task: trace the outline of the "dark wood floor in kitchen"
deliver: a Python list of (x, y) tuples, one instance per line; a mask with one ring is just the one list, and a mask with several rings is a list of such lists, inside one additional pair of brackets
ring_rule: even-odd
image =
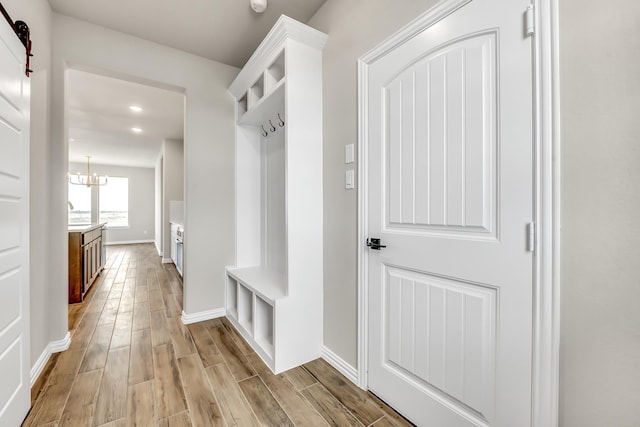
[(275, 376), (224, 318), (184, 326), (181, 321), (182, 283), (172, 264), (162, 265), (153, 245), (108, 246), (106, 268), (93, 287), (84, 303), (70, 306), (69, 315), (72, 343), (68, 350), (53, 356), (32, 391), (33, 406), (23, 426), (110, 426), (259, 426), (405, 426), (409, 424), (373, 395), (360, 390), (321, 359)]

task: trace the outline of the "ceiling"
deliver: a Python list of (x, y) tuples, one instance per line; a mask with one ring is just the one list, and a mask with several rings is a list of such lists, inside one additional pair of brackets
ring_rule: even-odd
[(264, 13), (258, 14), (251, 9), (248, 0), (97, 0), (89, 1), (67, 0), (48, 0), (53, 11), (154, 42), (237, 67), (242, 67), (282, 13), (305, 24), (327, 0), (268, 0), (268, 7)]
[[(268, 0), (267, 10), (262, 14), (255, 13), (250, 7), (249, 0), (97, 0), (89, 1), (67, 0), (48, 0), (53, 11), (154, 42), (237, 67), (243, 66), (282, 13), (306, 23), (327, 0)], [(69, 162), (85, 162), (87, 154), (92, 156), (91, 163), (139, 167), (154, 167), (163, 138), (183, 139), (184, 115), (184, 94), (70, 69), (67, 93), (67, 109), (69, 133)], [(127, 107), (133, 104), (143, 107), (142, 113), (134, 113)], [(138, 127), (143, 130), (138, 135), (132, 132), (131, 127)]]
[[(91, 163), (139, 167), (154, 167), (164, 139), (183, 139), (185, 94), (75, 70), (68, 70), (67, 109), (69, 144), (69, 161), (85, 163), (87, 154), (92, 156)], [(129, 105), (142, 106), (142, 111), (137, 113), (130, 110)], [(133, 126), (143, 130), (139, 133), (132, 132)]]

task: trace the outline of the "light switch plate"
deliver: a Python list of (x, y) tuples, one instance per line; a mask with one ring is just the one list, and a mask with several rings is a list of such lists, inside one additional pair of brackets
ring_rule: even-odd
[(352, 168), (351, 170), (347, 170), (345, 173), (345, 189), (355, 189), (354, 171)]
[(349, 164), (354, 162), (354, 144), (349, 144), (345, 146), (345, 164)]

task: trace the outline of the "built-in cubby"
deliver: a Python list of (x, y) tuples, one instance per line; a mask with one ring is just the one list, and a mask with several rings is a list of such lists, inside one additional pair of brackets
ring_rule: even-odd
[(267, 91), (273, 88), (284, 79), (285, 75), (285, 54), (284, 49), (277, 57), (273, 63), (268, 67), (265, 75)]
[(248, 330), (253, 330), (253, 295), (251, 291), (243, 286), (238, 286), (237, 300), (238, 316), (238, 320), (241, 325)]
[[(286, 16), (282, 16), (229, 88), (237, 103), (236, 146), (236, 265), (227, 268), (227, 317), (273, 371), (278, 373), (320, 357), (322, 342), (323, 257), (322, 134), (322, 52), (327, 36)], [(243, 98), (248, 99), (244, 110)]]
[(238, 314), (237, 307), (237, 281), (231, 277), (227, 276), (226, 301), (227, 310), (228, 314), (237, 319)]
[(264, 96), (264, 80), (262, 75), (250, 88), (248, 92), (248, 107), (251, 108), (255, 106)]
[(247, 111), (248, 109), (247, 96), (246, 94), (240, 98), (237, 102), (237, 118), (240, 119)]
[(260, 346), (266, 351), (271, 354), (273, 354), (273, 335), (274, 331), (273, 312), (273, 308), (270, 304), (258, 297), (256, 297), (255, 314), (256, 321), (255, 326), (255, 339)]

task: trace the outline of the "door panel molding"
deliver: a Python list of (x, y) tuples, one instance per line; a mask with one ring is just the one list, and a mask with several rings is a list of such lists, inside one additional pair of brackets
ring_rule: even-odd
[[(535, 151), (535, 229), (536, 251), (534, 255), (534, 327), (533, 336), (532, 427), (558, 426), (559, 345), (560, 209), (560, 141), (558, 48), (558, 6), (556, 0), (531, 0), (534, 6), (535, 32), (533, 36), (535, 100), (534, 112)], [(368, 67), (387, 53), (473, 0), (444, 0), (406, 26), (358, 60), (358, 114), (359, 122), (358, 159), (359, 163), (358, 220), (358, 386), (368, 389), (367, 370), (368, 350), (368, 265), (366, 241), (368, 226), (368, 164)]]
[[(382, 322), (385, 333), (385, 346), (383, 364), (386, 369), (394, 371), (434, 398), (462, 413), (468, 418), (476, 417), (487, 423), (495, 402), (493, 378), (496, 361), (496, 349), (498, 289), (488, 285), (455, 278), (448, 278), (424, 272), (383, 264), (385, 280), (383, 291), (389, 303), (384, 313)], [(473, 348), (480, 357), (471, 359), (463, 357), (467, 348)], [(428, 312), (416, 310), (421, 306), (431, 307)], [(427, 355), (423, 360), (417, 354)]]
[[(385, 173), (385, 230), (416, 232), (468, 238), (498, 239), (499, 192), (497, 173), (499, 169), (499, 137), (496, 120), (499, 107), (497, 46), (499, 38), (497, 29), (468, 34), (440, 45), (422, 54), (383, 85), (384, 133), (386, 152), (392, 151), (392, 141), (401, 141), (402, 159), (397, 159)], [(419, 164), (418, 159), (426, 158), (429, 153), (437, 157), (446, 156), (447, 168), (436, 168), (438, 161)], [(447, 116), (434, 116), (433, 104), (447, 98)], [(479, 120), (473, 120), (471, 112), (484, 111)], [(399, 117), (390, 115), (393, 106), (400, 111)], [(481, 141), (473, 140), (473, 135), (482, 135)], [(427, 194), (426, 198), (417, 198), (415, 194)], [(474, 148), (482, 152), (482, 157), (474, 152)], [(441, 121), (442, 126), (431, 126)], [(463, 132), (453, 131), (463, 127)]]

